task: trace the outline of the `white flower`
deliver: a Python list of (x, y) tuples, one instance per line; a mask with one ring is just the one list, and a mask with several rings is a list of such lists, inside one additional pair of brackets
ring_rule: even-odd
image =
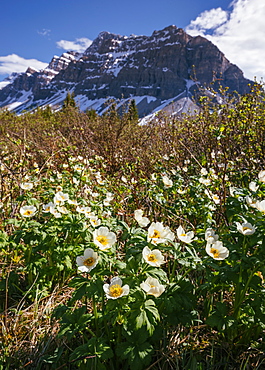
[(114, 194), (110, 192), (109, 191), (106, 195), (106, 197), (103, 201), (103, 203), (105, 206), (109, 206), (111, 201), (114, 199)]
[(235, 195), (236, 188), (231, 186), (229, 186), (229, 192), (231, 197), (234, 197)]
[(148, 218), (147, 217), (143, 217), (143, 210), (139, 209), (138, 209), (134, 211), (134, 217), (135, 219), (138, 223), (140, 227), (146, 227), (150, 222)]
[(86, 250), (85, 248), (84, 254), (83, 256), (79, 256), (76, 258), (76, 262), (78, 266), (78, 270), (82, 272), (89, 272), (97, 265), (98, 261), (98, 255), (93, 249), (89, 248), (87, 248)]
[(114, 199), (114, 194), (110, 192), (107, 192), (106, 195), (106, 199), (108, 199), (110, 201)]
[(78, 206), (79, 203), (78, 202), (76, 199), (72, 200), (69, 199), (68, 202), (70, 205)]
[(76, 164), (74, 167), (74, 170), (78, 172), (79, 173), (83, 171), (84, 169), (85, 168), (81, 165)]
[(28, 205), (21, 207), (20, 210), (20, 214), (24, 217), (30, 217), (34, 216), (35, 212), (36, 214), (37, 208), (35, 206), (31, 205), (27, 206)]
[(29, 182), (25, 182), (20, 184), (21, 189), (26, 190), (31, 190), (33, 187), (33, 183)]
[(106, 294), (107, 299), (116, 299), (129, 294), (129, 287), (127, 284), (123, 286), (122, 285), (122, 281), (118, 276), (111, 278), (110, 284), (105, 284), (103, 285), (103, 289)]
[(194, 237), (194, 232), (192, 231), (186, 233), (182, 226), (180, 225), (177, 230), (177, 235), (179, 239), (183, 242), (188, 244), (192, 242)]
[(178, 194), (182, 194), (181, 195), (186, 193), (188, 191), (184, 188), (178, 188), (177, 190)]
[(143, 250), (142, 253), (142, 255), (145, 261), (152, 266), (156, 267), (160, 267), (160, 265), (165, 263), (164, 257), (161, 252), (160, 250), (156, 249), (152, 250), (146, 246)]
[(58, 213), (59, 212), (63, 214), (68, 214), (69, 212), (66, 208), (65, 206), (57, 206)]
[(69, 195), (66, 193), (61, 192), (63, 191), (59, 191), (55, 194), (54, 198), (54, 202), (56, 205), (59, 204), (63, 204), (64, 202), (69, 200)]
[(209, 186), (211, 184), (211, 180), (208, 178), (201, 178), (203, 177), (199, 178), (199, 182), (204, 185), (207, 186)]
[(209, 173), (208, 172), (206, 168), (202, 167), (200, 171), (201, 174), (205, 176)]
[(48, 213), (48, 212), (53, 213), (55, 211), (55, 207), (56, 207), (54, 203), (50, 202), (49, 203), (45, 205), (44, 203), (43, 208), (43, 212)]
[(104, 185), (105, 183), (105, 182), (100, 176), (96, 176), (96, 180), (99, 185)]
[(249, 206), (253, 208), (256, 208), (257, 201), (256, 201), (249, 196), (246, 196), (245, 198), (246, 202), (248, 205)]
[(174, 233), (168, 228), (170, 227), (165, 227), (164, 228), (163, 223), (157, 222), (152, 222), (148, 229), (148, 235), (147, 239), (149, 243), (150, 242), (154, 244), (163, 243), (167, 242), (169, 240), (173, 241), (175, 237)]
[(56, 210), (52, 211), (51, 212), (55, 218), (61, 218), (62, 217), (61, 213)]
[(249, 183), (249, 189), (254, 192), (256, 192), (257, 191), (259, 187), (256, 183), (256, 182), (253, 181)]
[(246, 221), (241, 224), (238, 222), (236, 222), (237, 229), (241, 234), (246, 235), (252, 235), (256, 230), (255, 226), (254, 226), (250, 223)]
[(218, 195), (213, 193), (210, 191), (209, 192), (206, 188), (205, 194), (216, 204), (220, 204), (220, 199)]
[(93, 237), (94, 243), (98, 246), (100, 250), (105, 250), (110, 248), (116, 241), (116, 236), (114, 232), (109, 231), (108, 227), (102, 226), (101, 226), (93, 232)]
[(258, 177), (259, 181), (264, 182), (265, 182), (265, 170), (263, 170), (259, 172)]
[(73, 177), (72, 180), (73, 180), (73, 184), (78, 185), (79, 185), (80, 181), (81, 180), (79, 180), (75, 177)]
[(87, 206), (78, 206), (77, 205), (76, 210), (78, 213), (83, 213), (86, 217), (90, 217), (89, 216), (91, 213), (91, 208)]
[(205, 232), (205, 239), (207, 242), (208, 243), (213, 243), (219, 239), (217, 238), (219, 238), (217, 234), (215, 234), (214, 230), (211, 228), (207, 228)]
[(163, 175), (162, 177), (162, 181), (163, 181), (165, 187), (169, 188), (173, 186), (173, 182), (167, 175)]
[(158, 279), (152, 277), (148, 277), (145, 281), (140, 284), (140, 286), (148, 295), (152, 295), (156, 297), (158, 297), (165, 291), (165, 287), (161, 284), (160, 284)]
[(216, 260), (223, 260), (229, 256), (229, 250), (225, 247), (224, 247), (222, 242), (220, 241), (215, 241), (214, 243), (210, 243), (210, 242), (206, 244), (206, 251), (208, 255), (209, 255)]
[(257, 201), (255, 204), (255, 208), (257, 209), (264, 214), (265, 214), (265, 200), (261, 200), (263, 201)]
[(101, 223), (101, 221), (95, 214), (91, 213), (89, 217), (90, 222), (92, 226), (96, 227), (100, 225)]

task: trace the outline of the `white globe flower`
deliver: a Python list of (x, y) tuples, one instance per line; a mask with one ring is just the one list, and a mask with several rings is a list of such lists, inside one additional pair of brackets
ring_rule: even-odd
[(98, 218), (95, 214), (91, 213), (89, 217), (90, 222), (92, 226), (96, 227), (100, 225), (101, 223), (101, 219)]
[(78, 266), (78, 270), (82, 272), (89, 272), (94, 268), (95, 268), (98, 262), (98, 255), (93, 249), (89, 248), (87, 248), (86, 250), (85, 248), (84, 254), (83, 256), (79, 256), (76, 258), (76, 262)]
[(256, 182), (253, 181), (249, 183), (249, 188), (252, 192), (256, 192), (257, 191), (259, 187), (256, 183)]
[(209, 243), (213, 243), (219, 239), (217, 238), (219, 238), (217, 234), (215, 234), (214, 230), (211, 228), (207, 228), (205, 232), (205, 240)]
[(256, 230), (255, 226), (254, 226), (250, 223), (246, 221), (241, 224), (238, 222), (236, 222), (237, 229), (241, 234), (246, 235), (250, 235), (254, 234), (254, 233)]
[(261, 200), (263, 201), (257, 201), (255, 204), (255, 208), (257, 209), (264, 214), (265, 214), (265, 200)]
[(163, 175), (162, 178), (163, 183), (165, 187), (169, 188), (173, 186), (173, 182), (167, 175)]
[(158, 279), (152, 277), (148, 277), (145, 281), (140, 284), (140, 286), (148, 295), (152, 295), (156, 297), (158, 297), (165, 291), (165, 287), (161, 284), (159, 283)]
[(127, 285), (122, 286), (122, 281), (118, 276), (111, 278), (110, 284), (105, 284), (103, 285), (103, 289), (106, 295), (107, 299), (116, 299), (129, 294), (129, 290), (130, 290), (129, 286)]
[(265, 182), (265, 170), (263, 170), (259, 172), (258, 177), (259, 181), (264, 182)]
[(150, 222), (148, 218), (147, 217), (143, 217), (143, 210), (139, 209), (138, 209), (134, 211), (134, 217), (135, 219), (138, 223), (140, 227), (146, 227)]
[(156, 249), (152, 250), (146, 246), (143, 250), (142, 253), (143, 259), (150, 265), (156, 267), (160, 267), (162, 263), (163, 265), (165, 262), (164, 257), (161, 252), (160, 250)]
[(43, 207), (43, 212), (48, 213), (48, 212), (53, 213), (55, 212), (55, 208), (56, 208), (55, 204), (51, 202), (47, 203), (49, 204), (45, 204), (41, 207)]
[(33, 183), (29, 182), (25, 182), (20, 184), (21, 189), (26, 190), (31, 190), (33, 187)]
[(34, 216), (35, 212), (36, 214), (37, 208), (35, 206), (31, 205), (27, 206), (28, 205), (21, 207), (20, 210), (20, 214), (24, 217), (30, 217)]
[(108, 227), (102, 226), (101, 226), (93, 232), (93, 239), (94, 243), (98, 246), (100, 250), (104, 250), (108, 249), (113, 245), (116, 243), (116, 236), (114, 232), (109, 231)]
[(220, 241), (216, 241), (213, 243), (207, 243), (206, 246), (206, 251), (208, 255), (209, 255), (216, 260), (223, 260), (229, 256), (229, 250), (225, 247), (224, 247), (222, 242)]
[(148, 229), (148, 234), (147, 238), (148, 242), (151, 242), (152, 244), (165, 243), (169, 241), (173, 241), (175, 237), (174, 233), (168, 228), (170, 227), (165, 227), (164, 228), (163, 223), (157, 222), (152, 222)]
[(192, 242), (194, 237), (194, 232), (192, 231), (186, 233), (182, 226), (180, 225), (177, 230), (177, 235), (179, 239), (180, 240), (185, 243), (188, 244)]
[(69, 195), (66, 193), (61, 192), (63, 191), (59, 191), (55, 194), (54, 198), (54, 202), (56, 205), (59, 204), (63, 204), (64, 202), (69, 200)]

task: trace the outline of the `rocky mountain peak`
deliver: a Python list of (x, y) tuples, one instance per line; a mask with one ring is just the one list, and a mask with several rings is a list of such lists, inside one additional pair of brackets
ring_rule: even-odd
[[(223, 86), (237, 91), (241, 94), (246, 92), (250, 81), (244, 78), (242, 71), (236, 66), (230, 63), (219, 49), (208, 40), (202, 36), (193, 37), (189, 35), (182, 29), (172, 25), (161, 30), (155, 31), (149, 36), (137, 35), (123, 36), (103, 31), (98, 36), (82, 55), (74, 52), (63, 53), (60, 57), (54, 56), (46, 69), (39, 72), (30, 69), (25, 73), (19, 74), (11, 83), (0, 90), (0, 106), (14, 107), (18, 113), (23, 109), (46, 104), (55, 105), (62, 104), (68, 91), (74, 92), (77, 103), (82, 110), (89, 109), (95, 109), (100, 113), (106, 109), (105, 102), (110, 98), (124, 102), (135, 98), (140, 117), (166, 106), (169, 102), (186, 101), (192, 98), (197, 85), (208, 86), (214, 82), (216, 86), (221, 82)], [(179, 103), (174, 105), (179, 107)]]

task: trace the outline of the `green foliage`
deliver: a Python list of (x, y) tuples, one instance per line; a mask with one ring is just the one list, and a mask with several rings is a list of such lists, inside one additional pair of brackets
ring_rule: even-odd
[[(32, 367), (45, 369), (68, 368), (114, 369), (177, 368), (217, 368), (218, 364), (227, 362), (231, 368), (246, 368), (254, 363), (251, 358), (255, 355), (262, 367), (264, 348), (265, 312), (264, 289), (265, 232), (264, 219), (265, 208), (264, 141), (264, 93), (257, 84), (247, 96), (224, 97), (221, 104), (215, 104), (206, 98), (201, 101), (201, 111), (194, 117), (160, 118), (141, 127), (137, 123), (138, 118), (133, 100), (126, 115), (119, 115), (113, 104), (102, 118), (93, 112), (81, 113), (72, 105), (70, 93), (63, 113), (38, 109), (32, 113), (17, 117), (1, 111), (0, 198), (0, 254), (1, 258), (0, 299), (2, 330), (1, 334), (2, 368), (25, 368), (30, 358)], [(36, 348), (34, 354), (28, 348)]]

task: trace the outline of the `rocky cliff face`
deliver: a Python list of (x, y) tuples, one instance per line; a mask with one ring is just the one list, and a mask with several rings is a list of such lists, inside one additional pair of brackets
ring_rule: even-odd
[(34, 106), (49, 104), (53, 105), (62, 103), (68, 90), (75, 93), (77, 103), (82, 110), (94, 108), (102, 113), (106, 99), (112, 98), (121, 101), (135, 98), (141, 116), (146, 115), (171, 101), (190, 97), (198, 84), (207, 86), (215, 81), (221, 82), (222, 85), (243, 94), (248, 90), (249, 80), (245, 79), (241, 70), (227, 60), (222, 52), (208, 40), (202, 37), (193, 37), (173, 25), (162, 30), (153, 32), (152, 36), (122, 36), (102, 31), (87, 50), (81, 55), (73, 52), (65, 53), (60, 57), (54, 57), (47, 68), (39, 72), (29, 69), (25, 73), (19, 74), (15, 80), (0, 91), (0, 106), (9, 106), (17, 111)]

